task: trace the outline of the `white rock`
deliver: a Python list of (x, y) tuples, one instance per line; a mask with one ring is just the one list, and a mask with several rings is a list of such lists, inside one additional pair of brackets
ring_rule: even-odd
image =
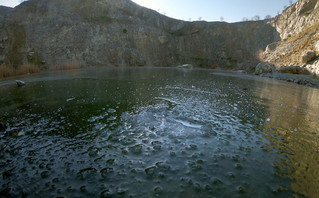
[(18, 80), (16, 80), (17, 85), (20, 86), (24, 86), (25, 84), (25, 82)]

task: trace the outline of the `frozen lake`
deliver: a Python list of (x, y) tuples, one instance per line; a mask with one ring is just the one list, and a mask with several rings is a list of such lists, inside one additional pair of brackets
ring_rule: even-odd
[(27, 84), (19, 88), (13, 80), (1, 80), (0, 85), (0, 121), (3, 126), (0, 130), (0, 196), (25, 197), (181, 197), (291, 197), (295, 195), (301, 197), (318, 197), (319, 190), (319, 90), (290, 83), (239, 74), (218, 72), (210, 70), (166, 68), (97, 68), (48, 73), (21, 78)]

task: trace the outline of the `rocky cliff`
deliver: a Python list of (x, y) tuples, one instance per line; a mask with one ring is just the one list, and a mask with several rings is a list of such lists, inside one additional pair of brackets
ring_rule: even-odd
[(280, 33), (281, 40), (268, 45), (263, 55), (263, 60), (268, 63), (268, 72), (269, 70), (269, 65), (280, 72), (287, 73), (292, 73), (296, 74), (301, 73), (306, 74), (311, 72), (314, 76), (319, 75), (319, 61), (318, 57), (319, 51), (319, 4), (318, 0), (299, 0), (298, 2), (287, 9), (280, 15), (271, 20), (270, 24)]
[(294, 4), (287, 8), (287, 9), (283, 11), (283, 13), (277, 16), (271, 20), (270, 24), (275, 27), (278, 32), (280, 33), (281, 39), (285, 39), (289, 38), (293, 35), (296, 35), (317, 23), (318, 23), (319, 19), (319, 5), (318, 0), (300, 0)]
[(276, 29), (266, 21), (260, 21), (244, 22), (231, 24), (219, 22), (187, 22), (169, 18), (151, 10), (142, 7), (128, 0), (29, 0), (13, 9), (1, 7), (0, 16), (0, 35), (1, 39), (0, 48), (0, 62), (6, 62), (16, 67), (21, 64), (29, 62), (39, 65), (51, 66), (75, 61), (83, 65), (91, 65), (162, 66), (173, 66), (188, 63), (203, 67), (214, 67), (218, 66), (231, 69), (254, 69), (259, 60), (256, 54), (259, 50), (264, 50), (268, 44), (280, 40), (280, 36)]
[[(7, 47), (8, 49), (8, 38), (5, 29), (5, 24), (7, 20), (8, 15), (10, 14), (12, 10), (11, 8), (3, 7), (0, 6), (0, 64), (6, 61), (6, 56), (8, 52)], [(7, 44), (7, 46), (4, 45)]]

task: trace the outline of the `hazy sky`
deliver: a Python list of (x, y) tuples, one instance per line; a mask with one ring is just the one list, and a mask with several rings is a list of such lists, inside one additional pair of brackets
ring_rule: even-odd
[[(153, 9), (167, 16), (174, 18), (185, 20), (197, 20), (201, 17), (202, 20), (211, 21), (220, 21), (222, 16), (226, 22), (232, 22), (241, 21), (244, 17), (251, 18), (258, 14), (262, 19), (267, 15), (276, 16), (279, 12), (281, 13), (285, 6), (290, 6), (290, 0), (132, 0), (135, 2), (146, 7)], [(0, 0), (0, 5), (6, 5), (4, 6), (14, 7), (19, 4), (20, 0)], [(295, 2), (298, 0), (291, 0), (291, 2)]]

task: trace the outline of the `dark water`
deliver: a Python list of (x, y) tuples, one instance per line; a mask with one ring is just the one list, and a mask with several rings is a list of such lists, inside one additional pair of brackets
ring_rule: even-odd
[(319, 197), (319, 90), (288, 83), (239, 75), (214, 73), (209, 70), (194, 70), (147, 68), (113, 69), (101, 68), (42, 74), (24, 79), (28, 85), (19, 88), (10, 80), (0, 82), (0, 119), (6, 129), (0, 129), (0, 178), (0, 197), (184, 197)]

